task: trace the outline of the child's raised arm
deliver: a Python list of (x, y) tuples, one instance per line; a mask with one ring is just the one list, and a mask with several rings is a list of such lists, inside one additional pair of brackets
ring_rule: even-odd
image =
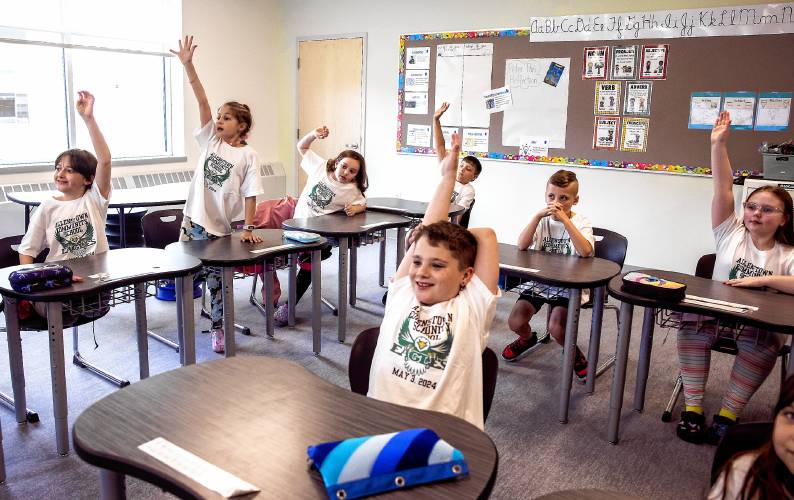
[(97, 167), (94, 180), (103, 198), (107, 199), (109, 195), (111, 187), (111, 153), (104, 137), (94, 117), (93, 110), (95, 99), (93, 95), (87, 91), (79, 91), (76, 106), (77, 111), (83, 120), (87, 128), (97, 160)]
[(446, 155), (445, 139), (444, 138), (440, 122), (440, 117), (446, 112), (449, 107), (449, 102), (443, 102), (439, 108), (435, 111), (433, 123), (435, 148), (439, 161), (443, 161)]
[(192, 62), (192, 58), (197, 45), (193, 45), (193, 36), (185, 36), (184, 39), (179, 41), (179, 47), (178, 51), (171, 49), (170, 52), (178, 56), (179, 60), (183, 65), (190, 84), (199, 105), (200, 121), (200, 126), (203, 127), (212, 120), (212, 111), (210, 107), (206, 93), (200, 81), (195, 68)]
[(324, 125), (313, 130), (300, 139), (297, 144), (297, 148), (299, 152), (303, 157), (310, 148), (312, 143), (317, 139), (323, 139), (327, 138), (329, 134), (329, 129)]
[(477, 252), (474, 267), (474, 272), (493, 294), (498, 294), (499, 262), (499, 253), (498, 244), (495, 232), (490, 228), (475, 228), (469, 230), (474, 236), (477, 241)]
[(711, 132), (711, 165), (714, 189), (711, 212), (713, 229), (732, 216), (734, 209), (733, 184), (733, 172), (728, 155), (727, 144), (731, 123), (729, 113), (722, 110)]

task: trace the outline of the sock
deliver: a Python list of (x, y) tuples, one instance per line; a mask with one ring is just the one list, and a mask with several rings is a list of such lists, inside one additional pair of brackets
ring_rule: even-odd
[(723, 407), (723, 408), (720, 409), (719, 414), (720, 416), (725, 417), (735, 422), (737, 419), (737, 415), (731, 411)]
[(700, 415), (704, 415), (704, 411), (702, 407), (700, 406), (694, 406), (686, 405), (685, 407), (685, 411), (696, 413)]

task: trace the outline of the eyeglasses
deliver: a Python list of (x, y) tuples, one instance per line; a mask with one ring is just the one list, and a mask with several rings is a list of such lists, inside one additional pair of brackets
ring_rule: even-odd
[(763, 215), (770, 215), (776, 212), (780, 212), (783, 213), (783, 210), (779, 208), (766, 205), (761, 205), (754, 202), (744, 202), (743, 205), (746, 212), (754, 213), (759, 209)]

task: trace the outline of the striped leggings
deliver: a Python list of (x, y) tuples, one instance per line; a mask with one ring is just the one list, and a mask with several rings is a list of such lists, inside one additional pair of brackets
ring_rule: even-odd
[[(756, 333), (755, 329), (747, 329), (752, 331), (741, 333), (736, 341), (738, 348), (731, 373), (727, 391), (723, 398), (722, 406), (738, 416), (749, 400), (773, 369), (779, 352), (785, 340), (783, 335), (767, 332)], [(703, 396), (710, 366), (711, 346), (717, 341), (717, 335), (712, 331), (697, 331), (695, 324), (685, 326), (678, 331), (678, 352), (686, 405), (702, 407)]]

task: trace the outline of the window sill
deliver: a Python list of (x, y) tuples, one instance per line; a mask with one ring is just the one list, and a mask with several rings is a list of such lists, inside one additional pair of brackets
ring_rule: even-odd
[[(145, 165), (176, 163), (183, 163), (187, 161), (187, 156), (165, 156), (163, 157), (129, 158), (127, 159), (112, 159), (112, 167), (119, 167)], [(30, 163), (32, 164), (6, 165), (0, 165), (0, 175), (7, 175), (21, 173), (31, 173), (51, 171), (53, 168), (53, 163)]]

